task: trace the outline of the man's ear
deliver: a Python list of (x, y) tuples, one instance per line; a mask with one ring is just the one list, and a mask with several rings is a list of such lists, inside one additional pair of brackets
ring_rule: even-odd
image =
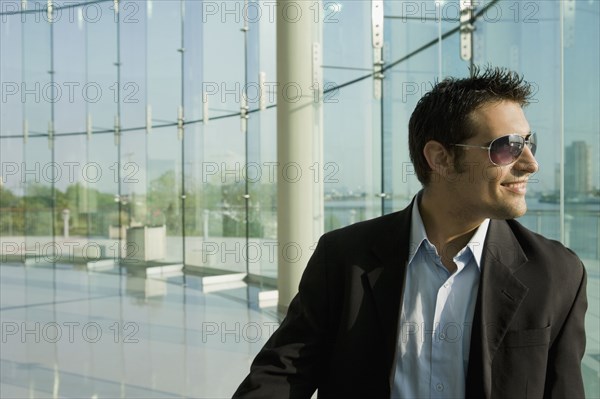
[(441, 177), (447, 176), (454, 173), (453, 164), (454, 161), (453, 154), (446, 149), (442, 144), (434, 140), (430, 140), (424, 145), (423, 152), (424, 156), (429, 166), (433, 173), (437, 174)]

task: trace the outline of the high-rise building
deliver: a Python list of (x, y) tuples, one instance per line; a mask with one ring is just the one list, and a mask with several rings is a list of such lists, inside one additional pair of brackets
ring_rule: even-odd
[(575, 141), (569, 146), (565, 150), (566, 163), (565, 161), (565, 192), (567, 196), (578, 196), (588, 194), (591, 190), (591, 153), (590, 148), (585, 141)]

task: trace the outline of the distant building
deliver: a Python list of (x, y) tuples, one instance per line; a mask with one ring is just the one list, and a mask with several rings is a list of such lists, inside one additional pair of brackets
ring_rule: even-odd
[(568, 196), (576, 196), (585, 195), (591, 192), (592, 187), (591, 182), (591, 149), (585, 141), (575, 141), (565, 149), (565, 194)]

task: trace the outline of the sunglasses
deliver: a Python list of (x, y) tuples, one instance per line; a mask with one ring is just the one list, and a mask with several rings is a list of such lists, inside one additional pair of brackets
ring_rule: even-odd
[(462, 144), (451, 144), (455, 146), (488, 149), (489, 158), (492, 163), (498, 166), (503, 166), (508, 165), (516, 161), (521, 155), (526, 145), (534, 156), (535, 154), (537, 146), (535, 133), (532, 133), (524, 137), (518, 134), (511, 134), (494, 139), (489, 146), (482, 146)]

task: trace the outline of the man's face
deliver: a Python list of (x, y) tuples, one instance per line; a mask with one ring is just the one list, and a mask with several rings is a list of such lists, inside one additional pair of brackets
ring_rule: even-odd
[[(470, 147), (463, 147), (464, 155), (461, 161), (463, 172), (456, 175), (456, 183), (447, 185), (452, 196), (457, 199), (456, 205), (462, 213), (481, 218), (508, 219), (522, 216), (527, 209), (525, 199), (526, 188), (527, 182), (531, 174), (536, 172), (538, 168), (537, 162), (529, 149), (526, 145), (524, 151), (516, 161), (508, 165), (498, 166), (491, 162), (487, 150)], [(530, 134), (530, 127), (519, 104), (510, 101), (488, 104), (475, 111), (472, 116), (477, 134), (462, 144), (481, 146), (489, 146), (492, 140), (510, 134), (518, 134), (524, 137)]]

